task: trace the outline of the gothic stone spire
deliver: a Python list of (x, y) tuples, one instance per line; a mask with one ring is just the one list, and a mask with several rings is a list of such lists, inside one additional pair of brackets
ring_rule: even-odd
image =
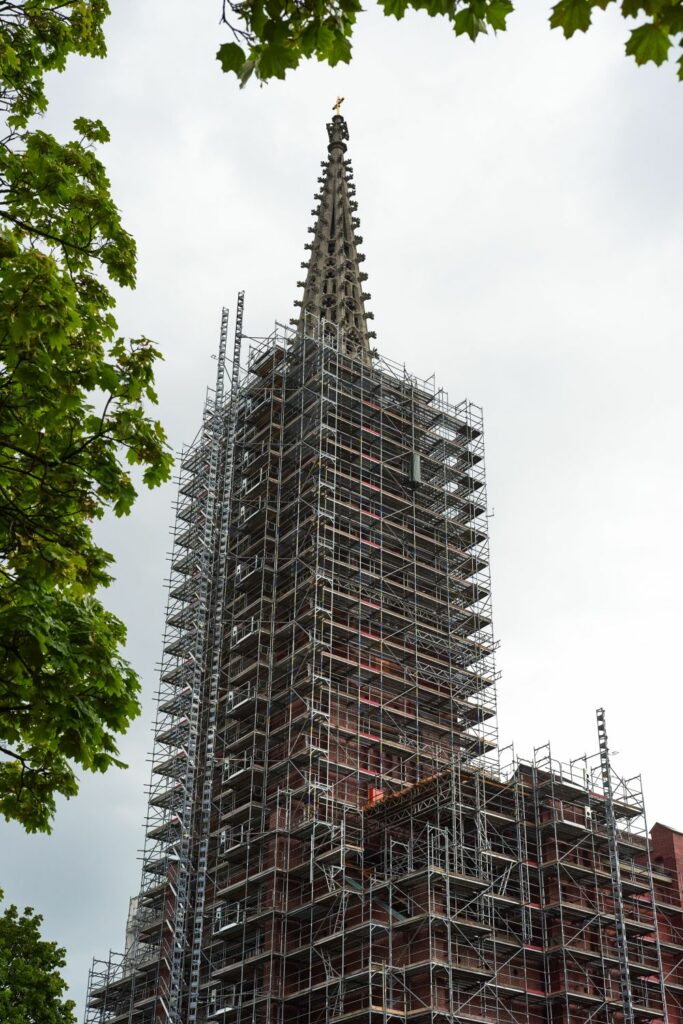
[(301, 266), (307, 270), (306, 280), (298, 284), (304, 288), (303, 298), (295, 304), (302, 308), (297, 324), (302, 327), (306, 313), (321, 318), (340, 329), (344, 353), (369, 361), (371, 357), (370, 340), (376, 335), (367, 329), (367, 321), (373, 315), (365, 311), (365, 302), (371, 296), (362, 289), (368, 275), (360, 270), (360, 263), (366, 258), (357, 250), (363, 239), (355, 232), (359, 224), (351, 164), (345, 156), (349, 134), (346, 120), (337, 111), (327, 127), (328, 137), (328, 159), (322, 163), (322, 175), (318, 178), (319, 190), (315, 196), (318, 204), (312, 212), (316, 223), (308, 229), (314, 238), (306, 247), (310, 252), (310, 259)]

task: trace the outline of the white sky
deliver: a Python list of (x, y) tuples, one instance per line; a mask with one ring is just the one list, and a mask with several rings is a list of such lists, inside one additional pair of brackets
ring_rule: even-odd
[[(53, 82), (49, 128), (61, 134), (77, 114), (104, 119), (114, 136), (104, 155), (117, 201), (140, 247), (139, 289), (120, 298), (121, 331), (157, 338), (167, 358), (158, 375), (162, 418), (175, 446), (192, 437), (199, 423), (205, 387), (214, 377), (220, 308), (245, 287), (247, 332), (258, 335), (291, 316), (330, 108), (344, 94), (378, 344), (383, 353), (445, 386), (454, 400), (467, 397), (484, 406), (487, 438), (495, 628), (500, 642), (500, 737), (523, 754), (550, 739), (554, 755), (563, 759), (596, 749), (595, 708), (604, 704), (620, 771), (643, 772), (650, 818), (683, 828), (680, 783), (681, 698), (678, 653), (682, 606), (681, 353), (683, 90), (672, 69), (638, 69), (623, 57), (624, 26), (616, 16), (599, 15), (597, 29), (572, 43), (547, 28), (545, 3), (510, 19), (509, 33), (471, 43), (454, 37), (445, 23), (414, 15), (397, 24), (373, 12), (361, 16), (350, 70), (309, 64), (285, 82), (239, 91), (213, 59), (222, 40), (219, 0), (192, 5), (176, 0), (119, 0), (109, 25), (107, 62), (76, 62)], [(128, 521), (105, 524), (101, 538), (116, 553), (118, 579), (107, 600), (129, 625), (129, 654), (145, 681), (145, 714), (121, 744), (131, 769), (83, 781), (81, 797), (60, 808), (53, 837), (26, 837), (16, 827), (2, 826), (0, 878), (9, 898), (45, 913), (45, 933), (68, 947), (67, 977), (81, 1009), (90, 956), (122, 947), (128, 896), (137, 890), (155, 664), (160, 654), (168, 533), (174, 489), (169, 486), (141, 499)]]

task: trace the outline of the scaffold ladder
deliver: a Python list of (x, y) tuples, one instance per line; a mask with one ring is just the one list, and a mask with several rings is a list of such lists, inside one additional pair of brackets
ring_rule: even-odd
[(333, 964), (330, 954), (328, 951), (316, 947), (316, 951), (319, 955), (323, 963), (327, 982), (331, 982), (336, 980), (340, 977), (339, 972)]
[(614, 795), (612, 781), (612, 773), (604, 708), (599, 708), (596, 713), (603, 787), (607, 828), (610, 865), (619, 965), (620, 987), (625, 1024), (634, 1024), (634, 1014), (628, 960), (628, 950), (625, 923), (625, 916), (618, 844), (618, 834), (614, 804)]
[(350, 896), (349, 892), (344, 888), (341, 893), (340, 901), (337, 910), (333, 927), (333, 933), (337, 933), (343, 930), (347, 910)]
[[(182, 1010), (184, 991), (184, 967), (188, 945), (188, 924), (191, 919), (190, 900), (190, 884), (193, 877), (193, 864), (191, 860), (191, 834), (195, 813), (195, 801), (200, 733), (200, 721), (206, 659), (206, 650), (210, 597), (210, 522), (213, 516), (214, 496), (210, 494), (204, 519), (200, 552), (197, 558), (199, 588), (197, 596), (197, 619), (186, 653), (186, 663), (191, 666), (191, 688), (187, 742), (181, 748), (185, 754), (185, 769), (182, 790), (182, 805), (178, 813), (180, 824), (180, 840), (174, 854), (169, 858), (175, 865), (168, 877), (172, 898), (168, 903), (166, 925), (168, 932), (167, 951), (162, 953), (167, 972), (166, 978), (160, 971), (157, 992), (161, 1020), (174, 1024), (184, 1024)], [(210, 415), (207, 407), (202, 434), (195, 450), (195, 462), (188, 471), (192, 477), (206, 470), (206, 456), (211, 466), (211, 448), (208, 430)]]
[(222, 309), (216, 387), (211, 422), (211, 443), (210, 486), (220, 503), (217, 515), (211, 517), (219, 534), (211, 536), (213, 605), (210, 636), (212, 643), (208, 688), (207, 729), (204, 755), (199, 846), (198, 850), (188, 1003), (188, 1024), (195, 1024), (198, 1010), (207, 879), (217, 715), (221, 665), (224, 599), (232, 498), (233, 454), (237, 397), (236, 389), (239, 373), (244, 301), (244, 292), (239, 292), (233, 358), (232, 387), (227, 410), (224, 404), (224, 383), (229, 317), (227, 308)]
[[(238, 386), (240, 374), (241, 348), (243, 333), (244, 299), (245, 294), (243, 290), (238, 293), (236, 309), (234, 343), (232, 367), (231, 378), (231, 385), (233, 390)], [(234, 436), (234, 416), (232, 419), (233, 433)]]
[(520, 892), (522, 907), (522, 935), (525, 943), (531, 942), (533, 931), (530, 905), (531, 901), (531, 892), (528, 863), (528, 846), (526, 824), (526, 819), (522, 789), (517, 780), (514, 781), (515, 819), (517, 838), (517, 854), (519, 866)]
[[(209, 579), (210, 561), (206, 545), (210, 542), (209, 522), (212, 518), (213, 502), (210, 494), (202, 541), (198, 603), (200, 611), (193, 647), (190, 656), (193, 663), (191, 705), (182, 809), (180, 813), (181, 837), (176, 859), (177, 867), (176, 885), (171, 887), (174, 896), (172, 913), (166, 922), (170, 935), (169, 977), (167, 1006), (162, 1008), (165, 1019), (172, 1024), (182, 1024), (183, 981), (185, 958), (188, 945), (188, 923), (190, 915), (191, 835), (195, 795), (199, 725), (209, 607)], [(204, 433), (200, 441), (200, 450), (207, 443)]]

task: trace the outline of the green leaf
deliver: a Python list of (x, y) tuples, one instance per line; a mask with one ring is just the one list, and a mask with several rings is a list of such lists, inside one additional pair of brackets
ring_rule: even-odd
[(352, 53), (351, 43), (348, 37), (340, 33), (336, 33), (334, 37), (333, 43), (328, 52), (328, 61), (332, 67), (339, 63), (349, 63), (351, 59)]
[(221, 45), (217, 52), (216, 57), (220, 63), (223, 72), (233, 72), (237, 74), (242, 70), (245, 62), (245, 53), (239, 45), (233, 42), (229, 42)]
[(100, 120), (91, 120), (84, 117), (80, 117), (74, 120), (74, 129), (91, 142), (106, 143), (110, 141), (110, 135), (108, 130)]
[(289, 68), (295, 67), (298, 62), (297, 58), (290, 48), (273, 43), (263, 45), (256, 62), (256, 75), (264, 81), (273, 78), (284, 79), (286, 72)]
[(454, 28), (456, 35), (467, 34), (471, 40), (475, 41), (479, 34), (487, 32), (486, 22), (476, 13), (475, 4), (471, 5), (458, 12), (453, 19)]
[(380, 4), (386, 15), (394, 17), (399, 20), (403, 18), (408, 5), (408, 0), (380, 0)]
[(560, 0), (552, 9), (550, 20), (550, 28), (561, 28), (566, 38), (570, 38), (577, 31), (586, 32), (591, 25), (592, 7), (591, 0)]
[(651, 61), (660, 66), (667, 58), (671, 44), (671, 40), (667, 32), (657, 25), (651, 23), (647, 23), (633, 30), (626, 44), (625, 49), (627, 54), (634, 57), (638, 66)]
[(496, 31), (505, 31), (507, 26), (506, 23), (507, 18), (513, 11), (513, 7), (512, 0), (494, 0), (487, 6), (486, 17), (489, 24)]

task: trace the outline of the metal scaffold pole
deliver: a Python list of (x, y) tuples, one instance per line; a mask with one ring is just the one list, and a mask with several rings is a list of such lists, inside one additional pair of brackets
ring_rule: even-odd
[(232, 386), (227, 406), (224, 401), (224, 383), (229, 317), (227, 308), (222, 310), (216, 389), (211, 424), (211, 476), (216, 495), (216, 532), (214, 536), (214, 568), (211, 575), (214, 590), (210, 639), (211, 649), (207, 659), (210, 669), (207, 691), (207, 722), (204, 754), (195, 894), (187, 1023), (192, 1024), (197, 1020), (200, 983), (212, 810), (218, 700), (221, 677), (228, 542), (230, 531), (235, 423), (244, 304), (243, 290), (238, 296), (232, 370)]
[(606, 819), (608, 834), (608, 842), (616, 932), (617, 947), (619, 960), (620, 988), (623, 1007), (625, 1024), (634, 1024), (634, 1015), (628, 959), (628, 949), (625, 922), (624, 904), (619, 853), (619, 838), (616, 820), (609, 747), (604, 709), (600, 708), (596, 713)]

